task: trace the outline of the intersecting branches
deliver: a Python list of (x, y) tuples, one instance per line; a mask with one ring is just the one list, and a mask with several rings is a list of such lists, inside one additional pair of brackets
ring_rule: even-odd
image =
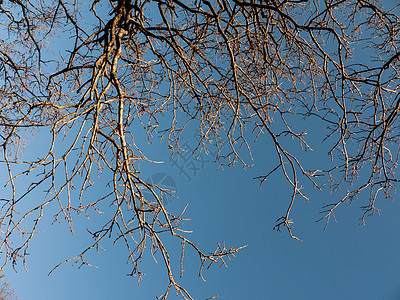
[[(377, 1), (367, 0), (342, 1), (219, 1), (139, 0), (95, 1), (88, 6), (75, 2), (41, 0), (36, 3), (12, 1), (0, 7), (2, 30), (10, 36), (10, 40), (0, 42), (1, 93), (0, 98), (0, 133), (3, 163), (8, 175), (0, 219), (2, 232), (1, 249), (13, 263), (25, 258), (29, 245), (49, 207), (58, 207), (55, 221), (66, 221), (72, 233), (74, 216), (84, 213), (87, 217), (108, 207), (106, 220), (101, 228), (89, 231), (94, 241), (82, 252), (64, 262), (87, 264), (86, 253), (101, 246), (107, 237), (124, 242), (128, 251), (128, 260), (133, 266), (131, 275), (142, 277), (140, 261), (148, 250), (155, 259), (161, 258), (167, 271), (169, 284), (161, 299), (166, 299), (172, 287), (185, 299), (193, 298), (178, 282), (173, 271), (175, 260), (165, 245), (165, 239), (172, 238), (181, 244), (180, 268), (182, 274), (185, 251), (190, 246), (200, 257), (200, 278), (204, 266), (224, 262), (242, 247), (226, 249), (224, 244), (218, 244), (216, 251), (207, 254), (188, 238), (190, 233), (181, 228), (186, 220), (182, 214), (172, 215), (164, 205), (164, 196), (173, 192), (143, 180), (139, 166), (143, 162), (152, 162), (135, 141), (139, 129), (144, 129), (150, 141), (155, 133), (166, 138), (172, 156), (181, 154), (180, 139), (188, 123), (195, 124), (200, 138), (197, 151), (206, 150), (210, 142), (219, 148), (216, 160), (223, 165), (248, 164), (246, 157), (251, 156), (250, 139), (267, 138), (271, 143), (277, 167), (258, 177), (262, 184), (273, 172), (280, 172), (291, 190), (287, 209), (273, 227), (279, 231), (285, 227), (291, 237), (300, 240), (294, 233), (291, 212), (298, 197), (309, 200), (303, 189), (304, 184), (321, 189), (326, 185), (318, 178), (325, 175), (333, 191), (343, 187), (349, 191), (339, 200), (325, 205), (323, 218), (328, 222), (337, 207), (369, 191), (362, 218), (378, 210), (375, 204), (381, 194), (390, 199), (398, 181), (395, 173), (399, 155), (398, 117), (400, 105), (398, 96), (399, 20), (395, 10), (385, 10)], [(333, 161), (327, 166), (304, 166), (302, 151), (313, 151), (307, 130), (301, 129), (302, 120), (309, 120), (321, 129), (316, 138), (331, 145), (328, 153)], [(29, 160), (22, 151), (37, 132), (49, 134), (47, 149)], [(84, 195), (97, 183), (99, 175), (107, 185), (105, 194), (92, 200)], [(39, 200), (26, 203), (38, 187), (45, 187), (47, 195)], [(34, 178), (25, 191), (16, 188), (23, 174)], [(58, 49), (57, 40), (71, 40), (66, 49)], [(371, 59), (366, 60), (359, 55), (357, 47), (363, 47)], [(167, 121), (166, 128), (158, 128)]]

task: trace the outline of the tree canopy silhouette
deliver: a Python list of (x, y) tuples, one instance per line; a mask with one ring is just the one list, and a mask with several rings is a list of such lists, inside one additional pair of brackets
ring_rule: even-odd
[[(174, 192), (146, 181), (141, 174), (140, 162), (153, 162), (135, 142), (138, 130), (145, 130), (149, 139), (165, 138), (173, 157), (184, 153), (180, 140), (188, 125), (195, 126), (199, 138), (196, 153), (217, 147), (216, 162), (227, 166), (251, 164), (246, 158), (251, 152), (250, 140), (267, 140), (277, 166), (258, 177), (262, 185), (272, 173), (279, 172), (292, 192), (286, 209), (276, 223), (275, 230), (285, 229), (292, 238), (299, 239), (294, 233), (291, 212), (295, 199), (308, 199), (302, 186), (336, 190), (342, 187), (348, 192), (324, 206), (322, 219), (328, 223), (339, 205), (360, 199), (362, 220), (377, 210), (376, 203), (379, 199), (392, 197), (399, 179), (396, 173), (399, 157), (399, 31), (398, 7), (390, 7), (373, 0), (214, 0), (98, 0), (88, 3), (60, 0), (5, 0), (0, 6), (0, 140), (4, 187), (2, 192), (1, 229), (1, 250), (7, 261), (25, 260), (29, 245), (48, 207), (59, 207), (55, 220), (66, 221), (72, 231), (73, 220), (81, 214), (92, 215), (108, 204), (110, 215), (101, 227), (91, 233), (95, 241), (78, 255), (66, 260), (86, 264), (85, 254), (109, 237), (125, 242), (133, 275), (142, 276), (140, 261), (146, 251), (161, 258), (168, 273), (169, 285), (159, 299), (165, 299), (172, 288), (185, 299), (193, 299), (177, 278), (172, 265), (182, 266), (185, 249), (191, 246), (200, 256), (200, 276), (205, 265), (222, 262), (241, 248), (226, 248), (223, 243), (218, 244), (214, 252), (207, 252), (189, 239), (189, 234), (183, 228), (185, 214), (174, 215), (164, 206), (163, 197)], [(304, 164), (301, 152), (311, 149), (309, 138), (325, 142), (328, 147), (327, 166)], [(100, 174), (107, 185), (105, 194), (93, 199), (84, 195), (99, 179)], [(164, 240), (171, 238), (182, 245), (181, 259), (170, 256)], [(319, 135), (310, 137), (301, 125), (305, 119), (320, 128)], [(29, 198), (38, 189), (46, 191), (42, 198)], [(42, 145), (41, 151), (30, 152), (37, 139)]]

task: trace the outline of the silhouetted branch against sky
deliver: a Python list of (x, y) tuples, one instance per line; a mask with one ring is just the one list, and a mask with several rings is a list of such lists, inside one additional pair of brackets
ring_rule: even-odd
[[(188, 217), (183, 213), (171, 214), (164, 200), (173, 196), (173, 191), (141, 174), (145, 165), (155, 163), (135, 141), (142, 131), (153, 142), (161, 138), (167, 145), (173, 160), (189, 151), (182, 146), (184, 131), (194, 127), (198, 138), (193, 155), (204, 155), (211, 146), (216, 150), (214, 159), (223, 166), (252, 166), (251, 149), (254, 142), (266, 141), (265, 160), (274, 161), (274, 167), (258, 177), (262, 185), (273, 174), (278, 173), (292, 192), (285, 211), (278, 218), (274, 229), (287, 231), (291, 238), (300, 240), (301, 233), (294, 233), (295, 216), (292, 212), (294, 202), (308, 200), (306, 188), (332, 189), (332, 202), (325, 203), (321, 220), (328, 224), (337, 207), (357, 200), (362, 209), (362, 219), (378, 210), (376, 203), (382, 198), (392, 198), (399, 180), (396, 172), (399, 156), (399, 79), (398, 66), (400, 54), (398, 47), (400, 23), (397, 7), (383, 7), (378, 0), (331, 1), (221, 0), (216, 1), (142, 0), (95, 1), (88, 3), (73, 1), (4, 1), (0, 9), (2, 39), (0, 43), (0, 136), (2, 172), (1, 249), (5, 263), (25, 262), (28, 247), (49, 207), (59, 207), (53, 220), (67, 223), (73, 234), (74, 218), (94, 215), (106, 208), (106, 221), (95, 231), (90, 231), (93, 240), (84, 251), (60, 263), (89, 264), (84, 255), (100, 246), (108, 237), (125, 244), (132, 267), (131, 275), (142, 277), (141, 260), (147, 252), (164, 265), (169, 284), (160, 299), (165, 299), (172, 290), (186, 299), (194, 299), (179, 282), (185, 251), (189, 248), (198, 254), (201, 278), (203, 267), (223, 263), (243, 247), (231, 248), (220, 242), (215, 251), (200, 248), (183, 225)], [(305, 162), (303, 152), (326, 151), (324, 161)], [(84, 195), (100, 181), (107, 189), (95, 199)], [(166, 242), (172, 239), (183, 248), (179, 257), (170, 254)], [(46, 191), (38, 197), (36, 191)]]
[(11, 287), (11, 284), (6, 280), (5, 279), (4, 274), (1, 274), (0, 277), (1, 282), (0, 283), (0, 300), (8, 300), (17, 299), (14, 291)]

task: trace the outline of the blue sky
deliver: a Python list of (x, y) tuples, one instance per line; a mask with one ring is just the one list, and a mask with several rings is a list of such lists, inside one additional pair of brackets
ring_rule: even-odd
[[(235, 258), (227, 262), (228, 268), (215, 266), (204, 272), (207, 284), (197, 277), (199, 262), (194, 252), (188, 251), (184, 266), (184, 277), (180, 282), (191, 292), (195, 299), (205, 299), (218, 294), (221, 299), (398, 299), (400, 295), (400, 245), (397, 238), (400, 234), (399, 207), (398, 202), (380, 201), (381, 214), (369, 218), (367, 226), (361, 227), (359, 221), (361, 212), (356, 202), (349, 206), (340, 208), (336, 214), (338, 223), (331, 222), (325, 231), (323, 223), (316, 223), (322, 202), (335, 198), (335, 194), (325, 193), (309, 190), (311, 199), (309, 203), (299, 198), (294, 207), (295, 232), (304, 242), (290, 239), (286, 232), (278, 233), (272, 230), (275, 221), (286, 208), (290, 191), (278, 175), (271, 177), (271, 181), (260, 189), (257, 181), (252, 179), (264, 171), (269, 162), (265, 150), (269, 143), (253, 144), (255, 166), (244, 171), (241, 167), (218, 169), (218, 165), (210, 161), (190, 181), (169, 163), (165, 145), (154, 142), (149, 149), (153, 152), (150, 158), (167, 162), (162, 165), (157, 165), (143, 171), (150, 174), (160, 172), (170, 175), (176, 181), (179, 199), (175, 200), (167, 207), (173, 211), (179, 211), (188, 203), (186, 216), (192, 220), (185, 227), (193, 230), (191, 237), (205, 250), (214, 251), (217, 242), (225, 241), (227, 247), (248, 246), (237, 254)], [(166, 288), (165, 273), (162, 264), (157, 265), (150, 259), (143, 260), (143, 271), (147, 274), (138, 288), (136, 279), (125, 275), (130, 272), (130, 266), (125, 264), (126, 256), (123, 245), (105, 245), (105, 250), (87, 257), (99, 268), (83, 267), (79, 269), (68, 264), (55, 271), (50, 277), (46, 275), (56, 264), (83, 249), (88, 241), (89, 235), (82, 229), (89, 225), (84, 219), (75, 219), (76, 236), (72, 237), (64, 224), (51, 224), (51, 217), (41, 227), (41, 232), (31, 246), (27, 262), (29, 273), (24, 272), (20, 265), (16, 274), (9, 267), (4, 271), (20, 299), (154, 299)], [(194, 143), (194, 139), (190, 135), (185, 139), (188, 144)], [(179, 256), (179, 248), (171, 244), (176, 251)]]
[[(147, 145), (145, 135), (142, 131), (135, 139), (151, 160), (166, 162), (162, 164), (144, 164), (141, 169), (144, 177), (162, 173), (172, 177), (176, 183), (178, 198), (167, 206), (171, 211), (180, 212), (187, 204), (186, 217), (192, 219), (184, 227), (194, 231), (189, 235), (203, 250), (213, 252), (218, 242), (224, 241), (227, 248), (248, 245), (231, 260), (227, 262), (228, 268), (215, 266), (204, 272), (206, 283), (197, 277), (199, 262), (195, 253), (188, 251), (184, 264), (184, 277), (179, 282), (197, 299), (205, 299), (217, 295), (222, 299), (400, 299), (400, 244), (398, 238), (400, 234), (400, 207), (398, 201), (383, 200), (376, 203), (382, 212), (367, 219), (367, 226), (360, 226), (361, 210), (357, 201), (336, 211), (337, 224), (332, 220), (325, 231), (323, 222), (317, 223), (323, 203), (334, 201), (346, 191), (331, 193), (327, 190), (320, 192), (306, 185), (306, 192), (310, 198), (310, 203), (298, 197), (292, 212), (295, 227), (294, 232), (303, 242), (291, 239), (285, 231), (278, 233), (272, 230), (276, 221), (286, 210), (291, 192), (290, 188), (279, 173), (275, 174), (260, 188), (258, 181), (252, 178), (264, 174), (276, 166), (275, 153), (268, 137), (264, 136), (252, 146), (254, 166), (245, 170), (239, 164), (234, 168), (220, 168), (212, 155), (203, 158), (208, 161), (203, 165), (192, 156), (187, 158), (199, 167), (195, 174), (189, 166), (183, 170), (190, 175), (190, 179), (171, 163), (166, 143), (155, 138), (151, 145)], [(165, 290), (167, 284), (164, 267), (146, 256), (142, 263), (143, 272), (147, 274), (138, 288), (137, 278), (126, 276), (132, 269), (126, 262), (126, 252), (123, 244), (106, 243), (98, 255), (94, 252), (87, 257), (96, 268), (71, 266), (67, 263), (48, 276), (51, 269), (60, 262), (82, 251), (91, 241), (85, 227), (92, 227), (101, 222), (101, 217), (95, 217), (89, 222), (84, 218), (75, 218), (75, 236), (71, 235), (66, 224), (52, 224), (52, 216), (56, 211), (48, 210), (47, 216), (31, 246), (27, 260), (28, 273), (18, 264), (16, 274), (9, 264), (4, 271), (19, 299), (153, 299)], [(326, 149), (329, 145), (320, 145), (317, 139), (311, 139), (315, 151), (302, 154), (305, 164), (327, 161)], [(298, 124), (309, 130), (309, 134), (318, 137), (322, 129), (311, 123)], [(46, 136), (39, 136), (30, 149), (30, 153), (36, 153), (45, 142)], [(181, 141), (194, 148), (195, 142), (191, 131)], [(169, 240), (172, 255), (179, 258), (180, 247)], [(97, 186), (86, 194), (99, 193), (104, 180), (100, 179)], [(177, 299), (172, 292), (169, 299)], [(38, 192), (34, 197), (42, 197)]]

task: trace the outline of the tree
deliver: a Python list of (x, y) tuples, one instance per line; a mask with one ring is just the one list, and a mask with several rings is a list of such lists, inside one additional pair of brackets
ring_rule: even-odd
[[(398, 179), (396, 172), (399, 154), (398, 115), (400, 104), (398, 96), (399, 25), (398, 7), (388, 8), (375, 0), (321, 1), (295, 0), (249, 0), (141, 1), (123, 0), (111, 1), (101, 0), (88, 4), (75, 2), (39, 0), (35, 2), (12, 0), (1, 5), (1, 25), (4, 38), (0, 47), (1, 77), (0, 127), (3, 165), (8, 171), (1, 215), (1, 248), (7, 260), (23, 261), (38, 225), (49, 206), (60, 206), (54, 220), (66, 220), (72, 233), (73, 218), (82, 213), (88, 215), (98, 212), (101, 206), (112, 204), (110, 217), (101, 228), (90, 233), (96, 241), (78, 255), (61, 263), (71, 261), (88, 264), (84, 257), (88, 251), (99, 246), (107, 236), (125, 241), (133, 275), (141, 277), (140, 261), (146, 250), (161, 257), (167, 270), (169, 285), (160, 299), (165, 299), (173, 287), (183, 298), (193, 299), (178, 282), (164, 241), (171, 237), (182, 244), (181, 262), (187, 246), (199, 253), (201, 277), (203, 265), (222, 262), (241, 248), (226, 248), (222, 243), (209, 255), (189, 239), (182, 227), (186, 217), (171, 214), (163, 203), (163, 197), (174, 192), (145, 181), (141, 174), (140, 163), (151, 161), (135, 143), (135, 134), (139, 128), (146, 130), (150, 141), (155, 135), (166, 140), (173, 157), (184, 152), (179, 142), (189, 123), (195, 125), (200, 138), (196, 152), (206, 151), (211, 144), (218, 148), (217, 160), (221, 165), (232, 166), (237, 163), (248, 167), (246, 155), (251, 154), (249, 139), (267, 139), (275, 152), (276, 167), (258, 178), (262, 185), (273, 172), (280, 172), (292, 190), (287, 209), (276, 223), (275, 230), (286, 229), (292, 238), (299, 239), (293, 232), (291, 211), (296, 198), (308, 199), (302, 185), (337, 190), (342, 187), (347, 191), (343, 196), (323, 207), (323, 219), (328, 223), (336, 208), (359, 197), (362, 202), (362, 219), (378, 210), (375, 204), (379, 198), (392, 198)], [(311, 121), (321, 129), (316, 138), (326, 143), (331, 162), (306, 168), (301, 160), (301, 151), (311, 150), (306, 130), (300, 128), (302, 119)], [(27, 159), (22, 152), (38, 134), (48, 134), (50, 142), (45, 152), (34, 158)], [(92, 201), (84, 194), (98, 179), (98, 174), (107, 179), (109, 192)], [(31, 194), (40, 187), (46, 189), (46, 197), (26, 204)], [(30, 175), (31, 185), (21, 189), (21, 175)]]
[[(0, 288), (0, 299), (3, 300), (7, 300), (18, 299), (15, 297), (15, 293), (13, 289), (11, 289), (11, 284), (7, 281), (5, 280), (1, 283)], [(1, 274), (0, 277), (2, 279), (4, 279), (4, 274)]]

